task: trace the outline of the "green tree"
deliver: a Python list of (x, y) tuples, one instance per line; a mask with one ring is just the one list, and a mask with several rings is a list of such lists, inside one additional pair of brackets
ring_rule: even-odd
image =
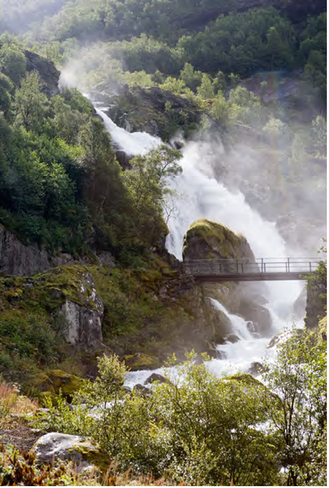
[(0, 48), (0, 70), (7, 76), (17, 85), (26, 73), (26, 60), (25, 56), (19, 47), (13, 44), (9, 44), (5, 43)]
[(202, 81), (201, 85), (197, 88), (197, 95), (203, 99), (212, 99), (215, 97), (215, 93), (213, 84), (212, 80), (209, 75), (203, 73), (202, 77)]
[(195, 71), (193, 67), (190, 63), (185, 63), (183, 70), (181, 70), (180, 75), (180, 79), (183, 80), (186, 86), (195, 92), (202, 82), (202, 73), (199, 71)]
[(153, 245), (158, 242), (167, 233), (167, 229), (164, 223), (162, 215), (162, 207), (165, 197), (170, 191), (167, 186), (169, 177), (177, 175), (181, 170), (177, 162), (181, 155), (179, 151), (171, 149), (167, 146), (163, 145), (158, 149), (151, 150), (146, 156), (137, 156), (131, 162), (132, 166), (132, 170), (125, 171), (123, 175), (125, 185), (128, 190), (131, 205), (134, 210), (134, 228), (132, 228), (133, 234), (137, 235), (141, 241)]
[(32, 130), (36, 132), (41, 132), (45, 125), (45, 119), (48, 108), (48, 103), (47, 96), (40, 91), (40, 87), (39, 74), (34, 70), (33, 72), (27, 73), (26, 77), (22, 79), (21, 86), (15, 93), (14, 109), (15, 115), (15, 121), (17, 125), (22, 125), (27, 131)]
[(1, 73), (0, 74), (0, 110), (4, 113), (7, 118), (9, 118), (12, 98), (11, 93), (13, 90), (13, 85), (10, 79), (5, 75)]
[[(278, 347), (278, 356), (265, 375), (266, 384), (271, 392), (275, 394), (280, 401), (274, 403), (271, 395), (267, 396), (266, 407), (271, 420), (271, 428), (277, 433), (278, 453), (284, 472), (286, 485), (293, 486), (307, 484), (320, 483), (326, 478), (326, 470), (323, 463), (318, 464), (318, 459), (327, 455), (323, 452), (326, 423), (327, 404), (326, 383), (327, 368), (326, 361), (326, 341), (322, 341), (316, 345), (306, 330), (300, 331), (294, 330), (290, 338)], [(314, 476), (315, 466), (312, 475), (309, 470), (313, 463), (317, 463), (318, 477)]]

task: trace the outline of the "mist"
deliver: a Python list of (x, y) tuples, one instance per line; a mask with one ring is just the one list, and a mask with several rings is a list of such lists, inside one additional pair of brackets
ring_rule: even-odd
[[(324, 159), (310, 157), (303, 144), (312, 144), (312, 129), (311, 122), (304, 123), (293, 121), (291, 115), (281, 106), (277, 114), (271, 107), (271, 103), (269, 107), (262, 107), (268, 121), (282, 121), (283, 130), (275, 134), (268, 131), (259, 122), (259, 114), (254, 114), (255, 121), (248, 126), (233, 126), (223, 139), (221, 131), (213, 123), (194, 135), (192, 141), (185, 141), (184, 157), (192, 149), (193, 157), (197, 154), (202, 164), (202, 173), (227, 187), (229, 191), (241, 193), (248, 204), (266, 220), (273, 223), (286, 242), (289, 256), (316, 256), (326, 234), (326, 167)], [(75, 51), (62, 67), (60, 86), (75, 87), (85, 93), (102, 107), (111, 106), (114, 97), (119, 96), (123, 89), (125, 64), (124, 59), (113, 59), (108, 44), (98, 42)], [(133, 153), (134, 144), (139, 140), (140, 148), (152, 146), (150, 138), (144, 146), (144, 137), (142, 132), (131, 136), (132, 146), (126, 150), (129, 157)], [(116, 129), (107, 127), (111, 131), (116, 130), (116, 136), (126, 141), (126, 134)], [(316, 107), (309, 107), (308, 114), (316, 114)], [(116, 140), (116, 145), (124, 149), (122, 142)], [(272, 92), (270, 102), (277, 102)], [(305, 141), (303, 134), (308, 134), (309, 142)], [(302, 113), (298, 119), (306, 118)], [(177, 138), (182, 139), (178, 133)]]

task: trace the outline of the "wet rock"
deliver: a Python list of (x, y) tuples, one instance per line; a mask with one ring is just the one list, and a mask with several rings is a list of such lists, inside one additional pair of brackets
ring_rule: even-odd
[(226, 339), (227, 342), (233, 343), (233, 344), (238, 342), (239, 340), (240, 342), (240, 338), (236, 335), (234, 334), (230, 334)]
[(249, 331), (254, 334), (259, 335), (262, 337), (270, 336), (272, 327), (272, 320), (271, 315), (268, 309), (262, 305), (258, 304), (253, 301), (241, 300), (239, 308), (239, 314), (241, 314), (244, 319), (248, 321), (248, 325), (247, 326)]
[[(287, 330), (285, 330), (278, 333), (272, 338), (267, 347), (269, 349), (277, 346), (278, 345), (283, 343), (288, 340), (291, 335), (291, 331)], [(296, 329), (296, 333), (299, 335), (303, 334), (303, 330), (301, 329)]]
[(131, 169), (132, 167), (130, 163), (130, 160), (131, 158), (125, 151), (121, 150), (117, 149), (119, 150), (116, 150), (116, 158), (123, 170)]
[(218, 350), (217, 353), (217, 359), (219, 359), (223, 360), (227, 359), (227, 355), (224, 351)]
[(258, 376), (264, 372), (265, 370), (264, 366), (261, 363), (257, 362), (253, 362), (250, 367), (247, 373), (255, 377)]
[(155, 373), (153, 373), (144, 383), (145, 385), (155, 383), (153, 382), (164, 383), (169, 383), (169, 380), (163, 376), (159, 374)]

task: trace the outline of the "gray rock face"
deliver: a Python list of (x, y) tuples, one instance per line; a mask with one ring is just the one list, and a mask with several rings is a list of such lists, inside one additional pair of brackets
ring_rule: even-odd
[(26, 246), (19, 241), (15, 235), (4, 228), (5, 227), (0, 226), (0, 273), (4, 275), (28, 276), (45, 271), (51, 267), (47, 253), (44, 251), (40, 251), (36, 245)]
[(33, 450), (36, 456), (36, 460), (39, 465), (51, 463), (58, 460), (63, 460), (72, 461), (78, 465), (78, 470), (94, 467), (90, 460), (88, 460), (89, 456), (92, 457), (99, 452), (99, 447), (83, 437), (58, 433), (50, 433), (41, 437), (34, 445)]
[(86, 305), (82, 306), (69, 300), (64, 303), (61, 310), (66, 320), (67, 325), (66, 336), (67, 341), (71, 344), (78, 347), (92, 349), (96, 349), (100, 347), (103, 341), (102, 332), (102, 322), (104, 311), (104, 306), (102, 300), (97, 294), (94, 282), (90, 275), (87, 272), (81, 285), (81, 292), (85, 299)]
[(36, 244), (25, 245), (11, 232), (6, 229), (0, 224), (0, 274), (7, 276), (32, 276), (35, 274), (43, 272), (53, 267), (64, 266), (76, 262), (71, 255), (63, 253), (56, 257), (50, 257), (46, 251), (40, 250)]

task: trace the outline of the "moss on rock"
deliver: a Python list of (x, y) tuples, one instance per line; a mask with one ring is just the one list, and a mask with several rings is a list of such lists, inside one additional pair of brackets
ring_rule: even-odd
[(126, 364), (130, 370), (134, 371), (142, 369), (155, 369), (160, 368), (161, 364), (158, 358), (153, 356), (148, 355), (144, 353), (138, 353), (131, 355), (127, 355), (123, 358)]
[(100, 447), (94, 440), (93, 442), (86, 440), (73, 445), (73, 449), (82, 455), (83, 459), (91, 465), (96, 466), (100, 472), (106, 472), (110, 468), (112, 460), (110, 456), (104, 451)]
[(57, 395), (61, 392), (63, 396), (67, 398), (71, 398), (74, 393), (81, 387), (83, 382), (82, 378), (72, 375), (60, 370), (49, 370), (39, 376), (36, 381), (36, 385), (41, 392), (47, 394), (42, 396), (44, 396), (56, 394)]
[(193, 223), (189, 228), (184, 238), (183, 249), (183, 260), (206, 259), (234, 259), (247, 258), (254, 259), (253, 253), (246, 239), (241, 234), (236, 234), (222, 224), (205, 219), (200, 219)]

